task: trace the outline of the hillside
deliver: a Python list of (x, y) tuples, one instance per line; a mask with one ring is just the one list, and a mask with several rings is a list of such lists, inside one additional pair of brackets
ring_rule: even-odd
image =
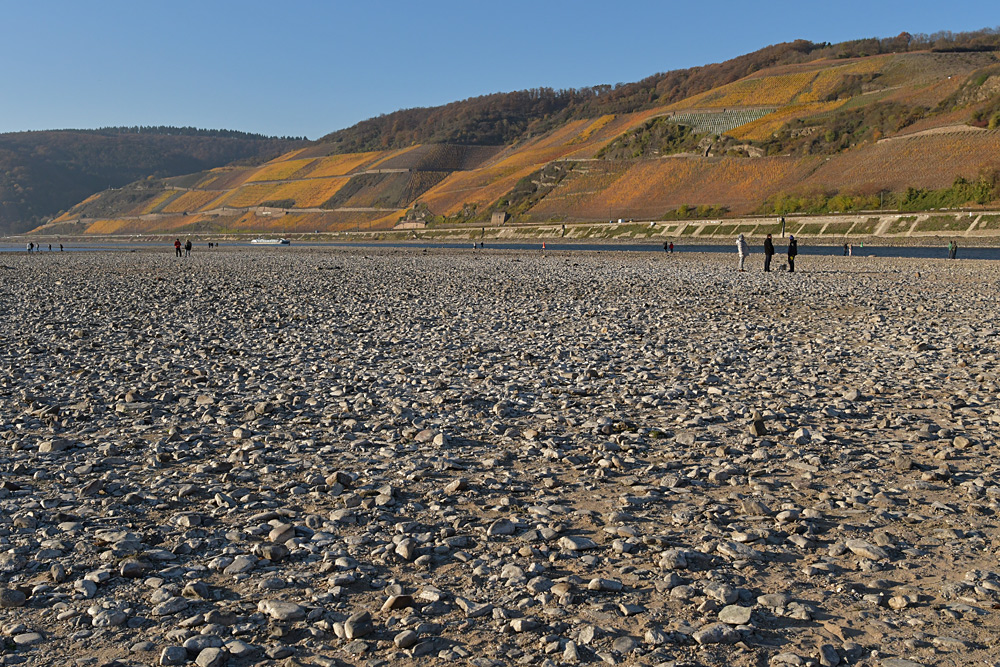
[(183, 174), (227, 164), (235, 161), (269, 159), (302, 144), (300, 140), (278, 139), (238, 132), (159, 127), (155, 128), (108, 128), (92, 131), (72, 130), (0, 134), (0, 234), (26, 230), (72, 206), (97, 191), (120, 187), (139, 179)]
[(904, 33), (892, 38), (855, 40), (838, 44), (818, 43), (802, 40), (773, 45), (721, 63), (655, 74), (638, 82), (567, 90), (538, 89), (482, 96), (432, 108), (406, 109), (367, 120), (322, 137), (319, 142), (333, 144), (339, 153), (402, 148), (418, 143), (507, 144), (546, 132), (571, 120), (597, 118), (605, 115), (634, 113), (682, 101), (740, 80), (762, 70), (824, 60), (866, 57), (880, 54), (925, 51), (950, 52), (978, 52), (1000, 50), (1000, 35), (994, 29), (969, 33), (944, 32), (931, 35), (912, 35)]
[(650, 220), (756, 214), (821, 213), (877, 209), (909, 211), (990, 204), (1000, 197), (1000, 61), (995, 30), (933, 39), (908, 36), (827, 46), (801, 42), (779, 45), (718, 65), (662, 75), (611, 90), (528, 91), (517, 96), (491, 96), (428, 110), (413, 110), (376, 118), (258, 166), (226, 166), (174, 178), (148, 180), (86, 199), (58, 219), (47, 231), (105, 233), (278, 231), (283, 233), (385, 229), (398, 225), (487, 224), (499, 210), (516, 222), (595, 221), (621, 218)]

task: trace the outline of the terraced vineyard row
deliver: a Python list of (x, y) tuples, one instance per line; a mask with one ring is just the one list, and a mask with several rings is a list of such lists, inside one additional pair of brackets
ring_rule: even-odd
[(802, 183), (803, 188), (839, 189), (844, 192), (871, 193), (884, 189), (899, 190), (911, 187), (932, 189), (947, 187), (959, 176), (974, 178), (982, 171), (994, 169), (1000, 170), (1000, 130), (986, 132), (931, 135), (883, 142), (832, 157)]
[(697, 158), (673, 158), (607, 166), (605, 174), (596, 169), (585, 174), (573, 173), (551, 194), (544, 199), (530, 211), (537, 218), (567, 216), (572, 219), (595, 220), (625, 216), (632, 217), (658, 218), (668, 211), (683, 205), (724, 205), (739, 213), (747, 213), (757, 206), (763, 196), (791, 187), (808, 173), (816, 161), (785, 158), (763, 158), (757, 159), (723, 158), (708, 160)]
[(828, 102), (824, 103), (800, 104), (787, 106), (727, 132), (730, 137), (746, 141), (763, 141), (779, 130), (786, 124), (797, 118), (802, 118), (832, 110), (843, 104), (840, 102)]
[(151, 209), (150, 212), (157, 213), (181, 213), (191, 211), (197, 211), (210, 206), (212, 202), (220, 198), (220, 193), (217, 191), (200, 191), (194, 190), (177, 192), (177, 196), (158, 209)]
[(315, 159), (305, 159), (303, 160), (288, 160), (272, 162), (256, 170), (246, 181), (250, 182), (285, 180), (296, 178), (298, 173), (315, 162)]
[(439, 215), (455, 215), (467, 205), (484, 206), (491, 204), (512, 190), (519, 180), (554, 160), (591, 159), (602, 146), (617, 136), (661, 112), (654, 109), (638, 113), (605, 117), (592, 121), (585, 120), (575, 121), (554, 132), (542, 136), (521, 146), (508, 150), (487, 166), (473, 171), (455, 172), (418, 198), (420, 202), (427, 205), (432, 212)]
[(792, 71), (784, 74), (770, 75), (755, 74), (743, 79), (674, 104), (667, 108), (680, 111), (695, 108), (719, 108), (757, 106), (783, 106), (795, 103), (821, 102), (836, 89), (844, 78), (851, 75), (872, 74), (881, 70), (891, 63), (893, 56), (882, 56), (861, 60), (840, 66), (823, 68), (817, 67), (804, 71)]
[(774, 112), (776, 108), (766, 107), (731, 110), (717, 112), (682, 112), (674, 113), (667, 117), (671, 121), (683, 125), (687, 125), (699, 131), (719, 135), (729, 133), (734, 129), (751, 123)]

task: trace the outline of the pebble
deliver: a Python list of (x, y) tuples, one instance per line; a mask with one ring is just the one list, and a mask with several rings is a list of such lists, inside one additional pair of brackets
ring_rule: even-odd
[(719, 620), (730, 625), (744, 625), (750, 622), (752, 608), (735, 605), (728, 605), (719, 612)]
[(279, 600), (266, 599), (260, 601), (258, 605), (258, 609), (267, 614), (272, 618), (279, 621), (296, 621), (305, 618), (305, 610), (299, 605), (295, 603)]
[(26, 596), (21, 590), (6, 588), (0, 588), (0, 607), (5, 608), (23, 607), (26, 602)]
[(690, 636), (699, 644), (729, 644), (734, 643), (739, 640), (739, 634), (726, 623), (714, 623), (699, 629)]
[(202, 649), (198, 654), (195, 663), (200, 667), (219, 667), (225, 664), (229, 657), (224, 649), (215, 647)]

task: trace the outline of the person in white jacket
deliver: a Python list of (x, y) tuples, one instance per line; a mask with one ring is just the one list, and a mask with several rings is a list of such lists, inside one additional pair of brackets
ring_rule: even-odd
[(736, 241), (739, 260), (739, 272), (745, 272), (745, 259), (749, 256), (750, 252), (749, 246), (745, 238), (744, 234), (740, 233)]

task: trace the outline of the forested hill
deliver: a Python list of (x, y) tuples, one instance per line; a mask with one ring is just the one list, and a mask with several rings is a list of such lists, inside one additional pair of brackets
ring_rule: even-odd
[(720, 63), (656, 74), (634, 83), (595, 86), (581, 89), (557, 90), (546, 88), (479, 96), (437, 107), (405, 109), (366, 120), (323, 137), (320, 142), (332, 144), (335, 153), (348, 153), (399, 148), (421, 143), (453, 143), (479, 145), (502, 145), (543, 133), (569, 120), (635, 112), (679, 101), (738, 80), (763, 69), (824, 59), (840, 59), (927, 50), (941, 52), (1000, 50), (1000, 31), (992, 29), (963, 33), (942, 32), (929, 35), (902, 33), (896, 37), (863, 39), (834, 44), (798, 40), (775, 45)]
[(265, 135), (234, 130), (197, 128), (188, 126), (184, 127), (166, 126), (110, 126), (93, 129), (75, 129), (66, 131), (78, 132), (111, 136), (126, 134), (162, 135), (175, 136), (218, 137), (252, 140), (272, 140), (277, 139), (291, 141), (309, 141), (305, 136), (299, 137), (284, 136), (280, 137), (272, 137)]
[(59, 130), (0, 134), (0, 233), (15, 233), (29, 229), (99, 191), (122, 186), (140, 179), (180, 175), (212, 168), (238, 161), (261, 162), (305, 144), (299, 139), (268, 137), (233, 131), (162, 127), (134, 127), (91, 130)]

